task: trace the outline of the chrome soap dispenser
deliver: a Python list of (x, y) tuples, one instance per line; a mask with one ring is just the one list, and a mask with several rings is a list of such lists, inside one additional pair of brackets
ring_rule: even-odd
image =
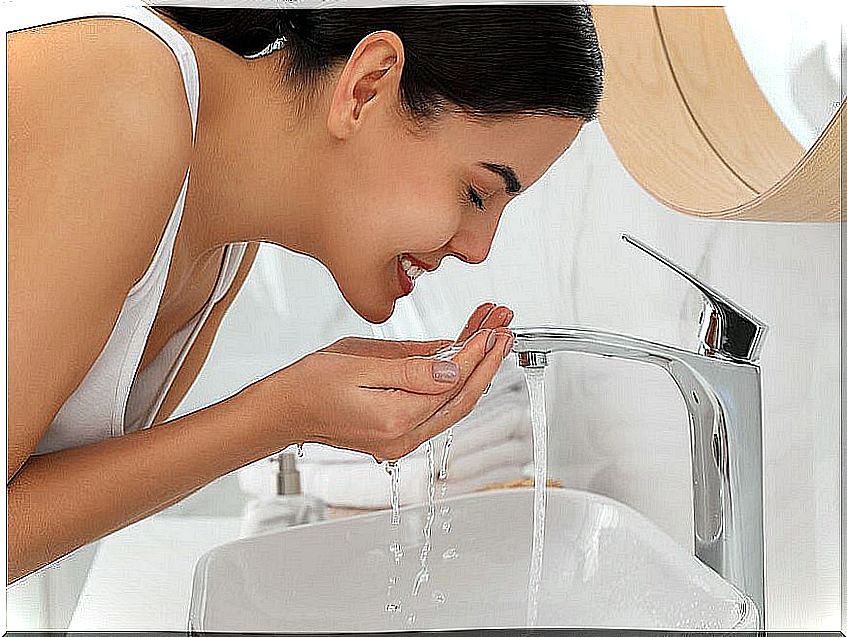
[(326, 518), (326, 504), (320, 500), (302, 493), (299, 473), (297, 469), (296, 453), (284, 451), (268, 460), (278, 464), (276, 496), (248, 502), (242, 527), (241, 537), (254, 536), (288, 527), (322, 521)]

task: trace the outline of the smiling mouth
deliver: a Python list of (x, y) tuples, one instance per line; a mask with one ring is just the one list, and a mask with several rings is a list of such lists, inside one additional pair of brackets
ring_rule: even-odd
[(409, 294), (413, 290), (415, 281), (419, 276), (428, 271), (419, 261), (406, 254), (402, 254), (397, 259), (399, 275), (401, 286), (405, 294)]

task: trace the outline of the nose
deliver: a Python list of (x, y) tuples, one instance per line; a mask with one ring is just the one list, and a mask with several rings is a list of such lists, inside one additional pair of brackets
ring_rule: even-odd
[(498, 213), (493, 222), (486, 222), (478, 221), (464, 224), (449, 242), (448, 248), (453, 255), (465, 262), (472, 264), (482, 263), (488, 257), (499, 222), (500, 215)]

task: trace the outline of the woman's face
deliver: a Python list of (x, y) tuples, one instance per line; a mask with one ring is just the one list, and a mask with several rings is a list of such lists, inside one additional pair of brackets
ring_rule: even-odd
[(581, 119), (552, 116), (522, 116), (473, 118), (449, 108), (421, 127), (414, 126), (402, 110), (401, 82), (405, 51), (399, 37), (390, 31), (378, 31), (361, 40), (347, 62), (333, 71), (316, 106), (309, 146), (316, 150), (312, 161), (320, 162), (320, 191), (312, 187), (312, 229), (319, 236), (311, 253), (328, 267), (349, 304), (365, 319), (379, 324), (391, 317), (396, 299), (411, 293), (416, 275), (436, 269), (444, 257), (451, 255), (469, 263), (481, 263), (487, 256), (505, 205), (534, 183), (571, 144), (582, 126)]
[(372, 121), (338, 147), (323, 202), (333, 223), (324, 228), (322, 261), (329, 268), (348, 303), (365, 319), (379, 324), (390, 317), (397, 299), (413, 292), (414, 278), (436, 269), (444, 257), (452, 255), (468, 263), (480, 263), (486, 259), (505, 206), (534, 183), (571, 144), (581, 128), (582, 119), (547, 116), (516, 116), (504, 119), (478, 120), (455, 114), (441, 116), (437, 125), (424, 133), (412, 134), (400, 119), (387, 115), (383, 118), (372, 115)]

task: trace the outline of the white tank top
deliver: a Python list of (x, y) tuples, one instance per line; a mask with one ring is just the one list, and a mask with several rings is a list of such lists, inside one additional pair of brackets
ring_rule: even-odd
[[(35, 450), (34, 455), (87, 444), (150, 427), (183, 361), (215, 303), (223, 297), (232, 283), (247, 247), (247, 242), (226, 245), (223, 261), (212, 296), (202, 310), (169, 340), (154, 360), (140, 373), (138, 368), (165, 286), (175, 238), (180, 222), (189, 179), (190, 168), (186, 173), (182, 188), (149, 267), (129, 292), (106, 344), (80, 384), (60, 408)], [(104, 0), (81, 2), (75, 0), (52, 7), (39, 7), (37, 3), (18, 3), (7, 11), (7, 30), (12, 31), (71, 19), (99, 16), (125, 18), (142, 26), (156, 35), (171, 49), (177, 60), (183, 77), (192, 123), (192, 143), (196, 130), (199, 90), (199, 76), (193, 51), (188, 43), (178, 32), (148, 9), (138, 4), (117, 3)]]

